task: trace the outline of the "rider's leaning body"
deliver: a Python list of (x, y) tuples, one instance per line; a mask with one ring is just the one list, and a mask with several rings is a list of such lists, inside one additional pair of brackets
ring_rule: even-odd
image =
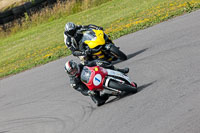
[(97, 104), (97, 106), (103, 105), (109, 97), (108, 95), (102, 95), (100, 96), (99, 92), (94, 92), (89, 90), (86, 85), (82, 82), (80, 78), (81, 72), (84, 66), (90, 66), (88, 67), (96, 66), (100, 66), (106, 68), (115, 70), (120, 71), (124, 73), (128, 73), (129, 69), (128, 68), (122, 69), (117, 68), (115, 67), (111, 64), (105, 61), (98, 60), (90, 61), (86, 61), (84, 64), (84, 65), (81, 63), (77, 64), (77, 63), (71, 60), (69, 61), (67, 61), (65, 65), (65, 70), (68, 74), (70, 79), (70, 85), (76, 90), (80, 92), (84, 95), (86, 96), (90, 96), (93, 101)]
[(68, 22), (65, 26), (64, 36), (64, 40), (65, 44), (71, 51), (74, 56), (81, 56), (87, 54), (87, 52), (89, 52), (87, 48), (82, 46), (80, 46), (81, 40), (83, 35), (81, 31), (82, 30), (86, 30), (90, 28), (98, 30), (103, 30), (103, 28), (95, 25), (89, 24), (91, 25), (75, 25), (74, 23), (70, 22)]
[[(85, 41), (81, 40), (85, 37), (83, 37), (84, 31), (89, 31), (93, 30), (93, 32), (99, 32), (100, 37), (97, 36), (97, 39), (102, 37), (101, 34), (102, 36), (101, 32), (103, 32), (103, 28), (92, 24), (83, 26), (84, 25), (75, 25), (74, 23), (70, 22), (65, 25), (64, 40), (65, 44), (71, 51), (73, 55), (78, 57), (82, 60), (90, 60), (99, 59), (106, 60), (108, 61), (113, 59), (109, 56), (104, 54), (101, 49), (95, 49), (99, 46), (98, 45), (94, 48), (89, 48), (91, 47), (87, 44), (85, 44)], [(103, 39), (107, 38), (105, 43), (113, 43), (111, 39), (104, 33), (103, 34)]]

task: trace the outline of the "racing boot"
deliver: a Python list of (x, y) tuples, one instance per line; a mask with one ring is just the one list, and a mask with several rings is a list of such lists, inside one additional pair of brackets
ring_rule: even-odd
[(129, 68), (119, 69), (120, 68), (115, 68), (115, 70), (119, 71), (125, 74), (127, 74), (129, 72)]
[(107, 94), (102, 94), (100, 97), (100, 99), (107, 101), (109, 99), (109, 95)]
[(103, 105), (106, 101), (108, 99), (101, 99), (101, 98), (98, 94), (94, 93), (96, 94), (89, 94), (89, 95), (93, 101), (97, 106), (99, 106)]

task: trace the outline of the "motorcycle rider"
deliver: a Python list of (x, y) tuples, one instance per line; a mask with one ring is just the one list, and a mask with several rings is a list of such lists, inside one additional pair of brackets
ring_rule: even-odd
[(66, 23), (65, 27), (64, 36), (64, 40), (65, 44), (71, 51), (74, 56), (81, 56), (89, 54), (91, 54), (91, 49), (82, 47), (80, 47), (80, 42), (82, 38), (83, 34), (79, 31), (85, 29), (86, 30), (90, 28), (98, 30), (103, 30), (103, 28), (95, 25), (89, 24), (91, 25), (76, 25), (72, 22), (67, 22), (69, 23)]
[[(65, 62), (65, 70), (68, 75), (69, 75), (70, 79), (70, 85), (76, 90), (80, 92), (84, 95), (86, 96), (90, 96), (94, 103), (96, 103), (97, 106), (100, 106), (104, 104), (109, 97), (110, 96), (106, 94), (100, 95), (100, 93), (98, 92), (90, 91), (85, 84), (81, 82), (80, 75), (82, 70), (84, 66), (82, 63), (77, 64), (77, 63), (72, 60)], [(105, 61), (97, 60), (93, 60), (95, 61), (86, 62), (84, 63), (85, 65), (90, 67), (95, 66), (100, 66), (106, 68), (112, 69), (120, 71), (124, 73), (128, 73), (129, 71), (129, 69), (127, 68), (123, 69), (119, 69), (115, 67), (111, 64)]]

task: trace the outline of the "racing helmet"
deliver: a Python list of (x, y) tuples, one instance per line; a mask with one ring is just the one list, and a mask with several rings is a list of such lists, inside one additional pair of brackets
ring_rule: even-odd
[(65, 63), (65, 71), (71, 76), (75, 76), (79, 74), (80, 74), (80, 69), (77, 63), (72, 60), (68, 61)]
[(70, 22), (68, 22), (67, 24), (66, 22), (65, 28), (65, 32), (64, 33), (70, 36), (74, 36), (74, 35), (76, 32), (76, 25), (74, 23)]

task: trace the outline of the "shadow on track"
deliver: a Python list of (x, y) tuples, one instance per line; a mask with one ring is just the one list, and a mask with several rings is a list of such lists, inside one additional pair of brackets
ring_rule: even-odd
[(156, 80), (147, 84), (145, 84), (141, 86), (138, 87), (138, 92), (139, 92), (148, 87), (149, 86), (150, 86), (156, 82), (158, 81)]
[(145, 84), (143, 85), (138, 87), (138, 92), (133, 94), (131, 93), (132, 94), (128, 93), (130, 94), (126, 94), (122, 96), (119, 98), (117, 97), (106, 102), (105, 104), (108, 104), (119, 100), (126, 97), (131, 96), (138, 93), (144, 89), (150, 86), (156, 82), (157, 81), (154, 81), (147, 84)]
[[(137, 52), (130, 54), (127, 55), (127, 60), (136, 56), (144, 52), (150, 48), (146, 48), (144, 49), (143, 49)], [(113, 61), (112, 63), (113, 65), (124, 61), (120, 60), (116, 60), (118, 61)]]

